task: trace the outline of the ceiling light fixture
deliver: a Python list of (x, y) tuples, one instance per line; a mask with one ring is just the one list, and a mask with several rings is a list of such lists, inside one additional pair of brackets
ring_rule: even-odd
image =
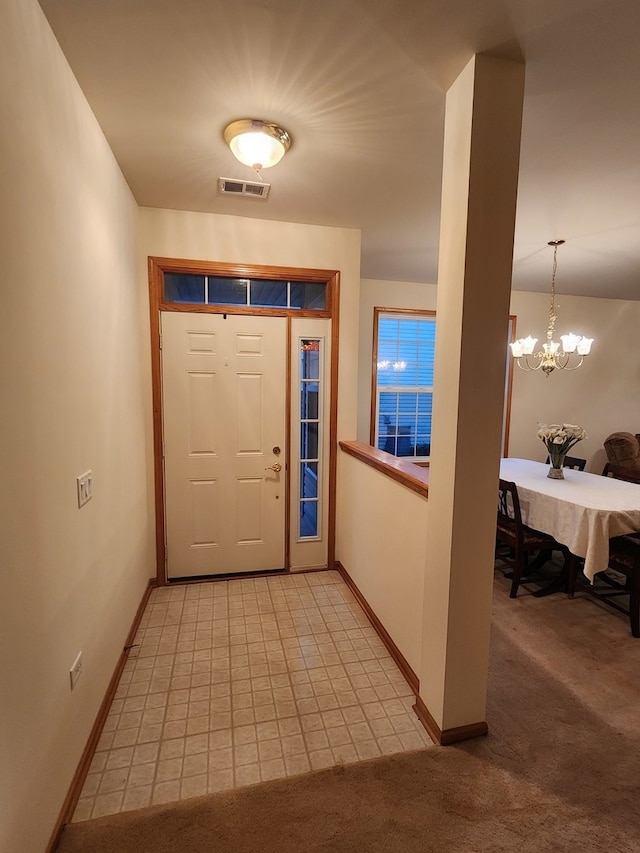
[(255, 119), (239, 119), (229, 124), (224, 131), (224, 138), (236, 158), (242, 163), (258, 171), (274, 166), (280, 161), (291, 145), (291, 137), (287, 131), (272, 122)]
[[(561, 336), (562, 346), (553, 340), (553, 335), (555, 331), (556, 312), (555, 305), (555, 283), (557, 267), (557, 251), (559, 246), (566, 242), (563, 240), (555, 240), (547, 243), (554, 248), (551, 288), (551, 300), (549, 312), (549, 322), (546, 334), (547, 341), (542, 345), (542, 349), (534, 354), (534, 349), (538, 339), (530, 336), (518, 340), (510, 344), (513, 356), (516, 360), (520, 368), (530, 371), (541, 369), (547, 377), (556, 369), (576, 369), (582, 365), (585, 356), (589, 354), (594, 339), (570, 333)], [(572, 359), (574, 355), (580, 358), (576, 364)]]

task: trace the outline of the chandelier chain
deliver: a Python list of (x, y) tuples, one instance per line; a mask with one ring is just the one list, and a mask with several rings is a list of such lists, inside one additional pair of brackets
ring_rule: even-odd
[(554, 249), (551, 283), (551, 300), (549, 312), (549, 324), (547, 333), (547, 337), (551, 340), (552, 334), (555, 330), (555, 322), (557, 317), (555, 307), (556, 285), (557, 259), (557, 254), (559, 241), (553, 241)]

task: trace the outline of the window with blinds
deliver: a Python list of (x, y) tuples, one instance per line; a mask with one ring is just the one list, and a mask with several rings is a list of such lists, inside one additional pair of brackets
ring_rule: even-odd
[(396, 456), (424, 459), (430, 455), (435, 343), (435, 312), (403, 314), (378, 312), (377, 317), (377, 336), (375, 396), (375, 429), (374, 446)]
[[(435, 352), (436, 316), (434, 311), (415, 309), (395, 310), (374, 307), (374, 328), (371, 442), (373, 446), (399, 457), (408, 457), (416, 461), (428, 461), (431, 449), (431, 437)], [(508, 434), (512, 373), (512, 360), (505, 352), (506, 362), (505, 393), (503, 415), (503, 456), (508, 454)], [(514, 339), (516, 318), (512, 315), (509, 319), (508, 340)]]

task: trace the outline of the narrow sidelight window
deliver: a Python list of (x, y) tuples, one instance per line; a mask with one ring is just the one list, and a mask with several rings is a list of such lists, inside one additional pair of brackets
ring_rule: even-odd
[(300, 467), (299, 504), (299, 538), (313, 538), (319, 536), (319, 511), (322, 453), (322, 420), (321, 404), (323, 391), (322, 384), (322, 340), (305, 338), (300, 340), (299, 365), (300, 400), (300, 446), (299, 463)]

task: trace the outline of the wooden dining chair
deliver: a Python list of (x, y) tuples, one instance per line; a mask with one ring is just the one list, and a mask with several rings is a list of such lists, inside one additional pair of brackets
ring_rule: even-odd
[[(607, 571), (596, 573), (593, 585), (583, 578), (577, 589), (588, 595), (629, 616), (632, 637), (640, 638), (640, 532), (612, 538), (609, 542), (609, 562)], [(571, 598), (575, 589), (576, 579), (571, 577), (569, 585)], [(620, 602), (620, 598), (628, 596), (628, 606)]]
[[(563, 467), (568, 468), (575, 470), (584, 471), (586, 464), (586, 459), (570, 456), (565, 456)], [(546, 464), (550, 464), (551, 461), (549, 455), (546, 460)]]
[(640, 472), (630, 468), (620, 466), (616, 466), (609, 462), (603, 467), (602, 476), (634, 483), (640, 484)]
[(512, 582), (509, 597), (516, 598), (521, 579), (527, 575), (530, 555), (535, 552), (548, 552), (549, 558), (554, 550), (561, 550), (567, 559), (569, 553), (567, 548), (559, 543), (552, 536), (529, 527), (523, 523), (518, 492), (515, 482), (499, 479), (496, 542), (506, 547), (496, 550), (496, 557), (512, 569)]

